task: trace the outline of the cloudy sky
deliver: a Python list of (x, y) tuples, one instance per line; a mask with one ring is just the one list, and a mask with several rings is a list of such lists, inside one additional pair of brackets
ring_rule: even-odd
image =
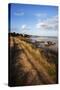
[(45, 36), (58, 36), (58, 7), (56, 6), (51, 6), (37, 5), (33, 5), (19, 4), (10, 4), (10, 24), (11, 32), (23, 33), (32, 35)]

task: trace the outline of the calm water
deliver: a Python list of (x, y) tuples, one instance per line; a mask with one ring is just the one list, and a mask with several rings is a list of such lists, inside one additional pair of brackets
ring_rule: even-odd
[[(46, 43), (48, 41), (52, 41), (50, 42), (55, 43), (55, 45), (53, 45), (47, 48), (52, 49), (55, 51), (58, 51), (58, 37), (37, 37), (33, 36), (31, 37), (30, 38), (32, 42), (39, 41), (37, 42), (42, 41), (44, 41)], [(45, 47), (44, 43), (40, 43), (39, 46), (41, 47)]]
[(57, 37), (34, 37), (36, 36), (32, 37), (34, 36), (30, 37), (30, 39), (38, 41), (56, 41), (57, 43), (58, 39)]

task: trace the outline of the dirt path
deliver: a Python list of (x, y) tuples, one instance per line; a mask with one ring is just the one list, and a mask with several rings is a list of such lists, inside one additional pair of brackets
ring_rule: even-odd
[[(32, 47), (31, 46), (25, 42), (20, 40), (21, 39), (15, 38), (15, 42), (17, 42), (20, 46), (21, 44), (21, 46), (25, 53), (26, 57), (28, 57), (28, 59), (31, 64), (38, 74), (40, 78), (43, 82), (43, 83), (48, 84), (54, 83), (50, 76), (49, 75), (46, 70), (42, 65), (42, 64), (39, 63), (39, 60), (35, 60), (37, 59), (30, 53), (34, 51), (29, 51), (32, 49), (28, 49)], [(49, 67), (51, 66), (49, 65), (48, 65)], [(40, 57), (40, 59), (41, 59), (41, 58)]]

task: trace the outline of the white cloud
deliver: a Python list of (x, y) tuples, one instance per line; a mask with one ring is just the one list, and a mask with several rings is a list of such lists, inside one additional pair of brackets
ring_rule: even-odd
[(22, 25), (23, 30), (26, 26), (27, 25)]
[(45, 13), (36, 13), (35, 16), (38, 17), (46, 17), (48, 15)]
[(29, 30), (30, 28), (25, 24), (24, 23), (21, 27), (21, 30)]
[(36, 24), (36, 28), (40, 30), (58, 30), (58, 17), (56, 16), (53, 17), (48, 19), (44, 21), (41, 21)]
[(21, 26), (21, 29), (26, 29), (27, 27), (25, 24)]
[(14, 15), (17, 16), (23, 16), (24, 14), (24, 12), (20, 12), (22, 11), (18, 12), (15, 12)]
[(20, 27), (20, 33), (27, 34), (31, 33), (30, 32), (30, 28), (31, 29), (28, 25), (24, 24)]

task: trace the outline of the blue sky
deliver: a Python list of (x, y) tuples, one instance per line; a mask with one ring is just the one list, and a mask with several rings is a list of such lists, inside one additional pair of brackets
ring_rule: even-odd
[(58, 7), (56, 6), (50, 6), (38, 5), (34, 5), (20, 4), (9, 4), (11, 5), (10, 16), (10, 20), (11, 22), (10, 23), (11, 27), (10, 25), (11, 31), (12, 32), (22, 33), (34, 35), (45, 36), (57, 36), (58, 32)]

